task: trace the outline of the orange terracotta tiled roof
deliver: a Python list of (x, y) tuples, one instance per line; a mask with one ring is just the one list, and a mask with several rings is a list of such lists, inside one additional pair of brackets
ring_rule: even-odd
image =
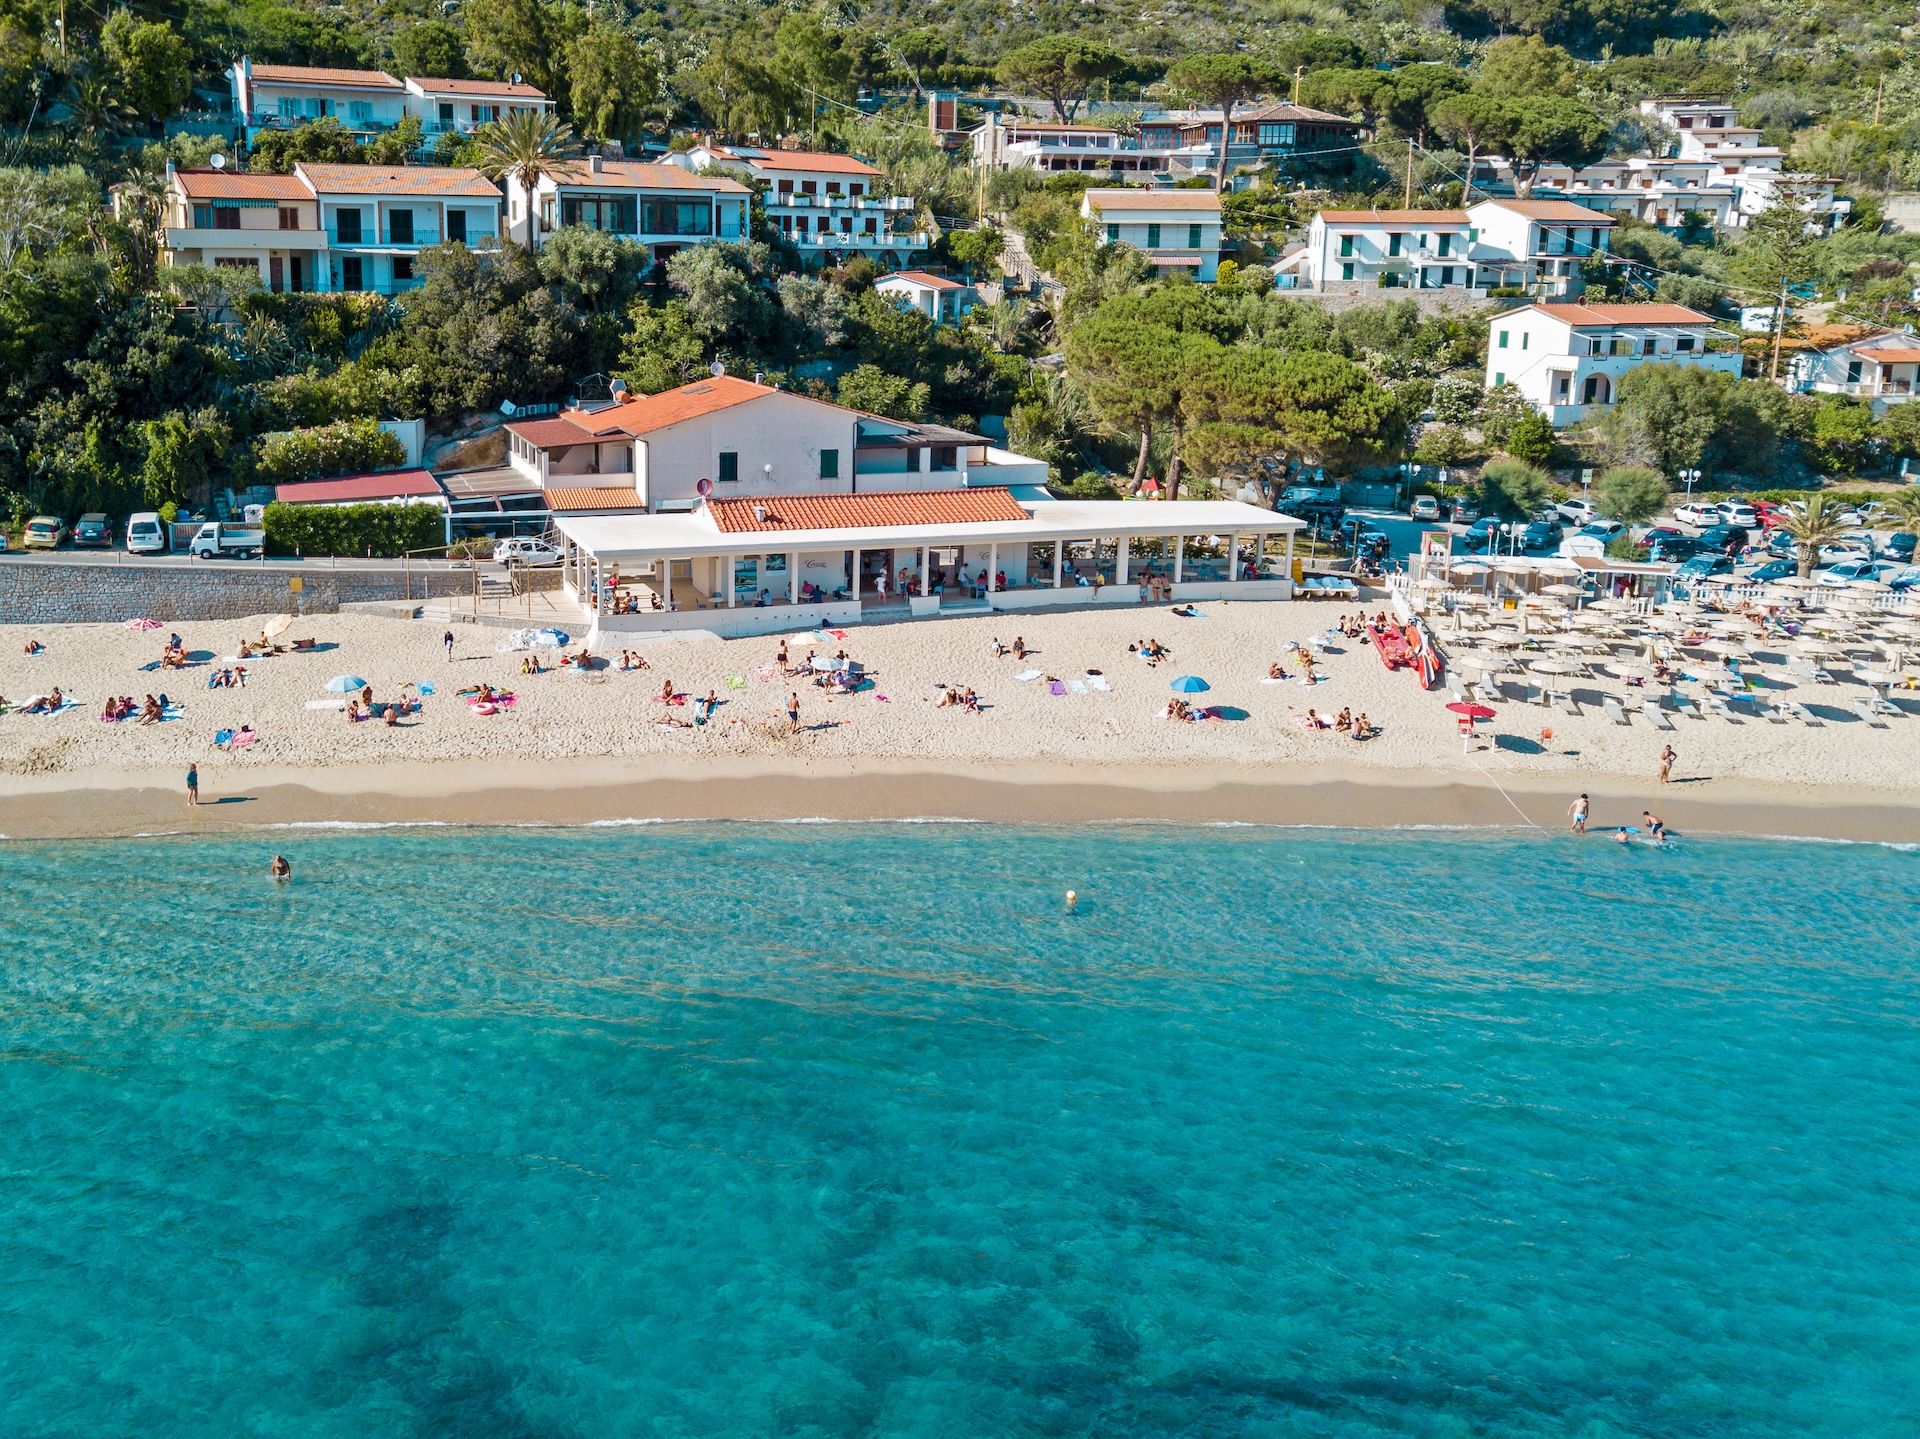
[(256, 64), (251, 66), (251, 78), (255, 83), (348, 86), (398, 90), (404, 88), (402, 82), (385, 72), (361, 70)]
[(602, 189), (643, 189), (688, 190), (710, 193), (749, 194), (747, 187), (721, 176), (696, 174), (673, 165), (604, 160), (600, 171), (593, 171), (590, 162), (576, 161), (556, 168), (554, 178), (559, 185), (591, 187)]
[(634, 397), (613, 410), (602, 410), (575, 420), (581, 425), (600, 423), (632, 435), (641, 435), (780, 392), (772, 388), (725, 374), (654, 395)]
[(1668, 325), (1712, 325), (1712, 317), (1685, 307), (1671, 304), (1647, 303), (1641, 304), (1540, 304), (1526, 307), (1577, 327), (1645, 324)]
[(386, 195), (459, 196), (497, 200), (501, 198), (499, 189), (476, 170), (424, 165), (395, 167), (352, 164), (301, 164), (296, 168), (318, 192)]
[(595, 438), (596, 433), (623, 433), (618, 430), (593, 431), (564, 417), (550, 416), (530, 420), (509, 422), (504, 428), (536, 447), (543, 449), (587, 443)]
[(1162, 191), (1091, 189), (1085, 192), (1086, 203), (1095, 210), (1196, 210), (1218, 212), (1221, 207), (1218, 195), (1212, 191), (1186, 190), (1166, 190)]
[(851, 156), (821, 152), (768, 150), (748, 148), (713, 146), (716, 155), (765, 169), (849, 174), (876, 177), (882, 173), (877, 168)]
[(704, 508), (722, 534), (1016, 522), (1031, 518), (1004, 487), (987, 487), (974, 489), (821, 496), (779, 496), (756, 499), (708, 500)]
[(1465, 211), (1439, 210), (1358, 210), (1354, 211), (1319, 211), (1319, 218), (1327, 222), (1344, 224), (1365, 223), (1395, 223), (1441, 225), (1468, 225), (1471, 219)]
[(407, 83), (429, 93), (544, 100), (548, 98), (544, 92), (531, 85), (521, 83), (408, 76)]
[(298, 179), (291, 175), (245, 174), (229, 170), (176, 170), (175, 179), (183, 193), (193, 199), (251, 199), (311, 201), (313, 197)]
[(575, 512), (644, 511), (647, 507), (645, 499), (635, 490), (626, 488), (549, 487), (543, 493), (551, 512)]
[(891, 280), (904, 280), (938, 290), (954, 290), (968, 288), (963, 282), (917, 270), (903, 270), (884, 277), (882, 281)]

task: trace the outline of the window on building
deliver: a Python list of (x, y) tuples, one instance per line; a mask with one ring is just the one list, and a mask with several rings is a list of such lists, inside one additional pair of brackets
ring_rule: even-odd
[(857, 198), (862, 196), (864, 192), (864, 185), (860, 182), (849, 182), (847, 188), (848, 195), (852, 198)]
[(819, 478), (824, 479), (833, 479), (839, 476), (839, 449), (822, 449), (820, 453)]
[(1190, 224), (1188, 230), (1187, 248), (1197, 250), (1202, 246), (1202, 226), (1198, 224)]
[(800, 185), (800, 191), (803, 195), (812, 196), (817, 193), (817, 183), (809, 180), (807, 181), (802, 181)]
[(1657, 354), (1657, 342), (1655, 337), (1648, 336), (1644, 339), (1643, 346), (1643, 354), (1649, 356)]
[(1676, 352), (1683, 353), (1691, 352), (1694, 348), (1695, 337), (1688, 335), (1682, 335), (1677, 337), (1675, 346)]
[(1161, 245), (1161, 225), (1157, 223), (1152, 223), (1147, 226), (1147, 249), (1158, 249)]
[(1504, 330), (1497, 333), (1497, 348), (1507, 348), (1509, 343), (1509, 332)]
[(1505, 377), (1504, 372), (1496, 372), (1494, 382), (1496, 387), (1505, 383)]
[(356, 125), (372, 123), (372, 106), (370, 102), (360, 101), (351, 101), (349, 105), (349, 120)]
[(1442, 286), (1452, 286), (1454, 283), (1454, 277), (1455, 271), (1454, 267), (1442, 267), (1441, 272), (1441, 280)]
[(1279, 148), (1290, 147), (1294, 142), (1294, 126), (1290, 124), (1270, 123), (1261, 123), (1257, 130), (1257, 144), (1262, 148)]
[(1341, 235), (1340, 240), (1340, 246), (1339, 253), (1342, 258), (1354, 255), (1354, 245), (1355, 237), (1351, 235)]
[(196, 205), (192, 207), (193, 223), (193, 228), (200, 229), (215, 228), (214, 209), (211, 205)]
[(1392, 232), (1389, 236), (1388, 255), (1397, 257), (1401, 255), (1404, 236), (1401, 232)]
[(1453, 237), (1450, 233), (1441, 233), (1438, 237), (1437, 255), (1443, 259), (1451, 254), (1451, 244)]
[(718, 480), (723, 483), (738, 482), (738, 452), (720, 452), (718, 459)]
[(216, 207), (214, 211), (215, 228), (219, 230), (239, 230), (241, 226), (239, 209), (235, 207)]
[(877, 223), (876, 219), (870, 217), (865, 219), (863, 223), (863, 233), (868, 236), (877, 236)]
[(828, 196), (838, 196), (840, 193), (840, 182), (832, 181), (827, 181), (825, 187), (825, 191)]
[(413, 212), (408, 209), (397, 209), (389, 212), (389, 242), (396, 244), (410, 244), (414, 242)]
[(280, 117), (286, 119), (296, 119), (299, 115), (299, 102), (292, 97), (281, 96), (277, 102), (277, 112)]
[(305, 113), (310, 118), (325, 118), (332, 113), (332, 101), (327, 99), (308, 99), (305, 103)]
[(413, 277), (413, 267), (414, 263), (412, 257), (395, 257), (392, 262), (392, 271), (393, 279), (397, 282), (411, 281)]
[(342, 289), (348, 292), (358, 292), (364, 290), (363, 265), (362, 257), (356, 256), (347, 256), (342, 258), (341, 265)]
[(957, 470), (957, 446), (932, 446), (930, 452), (930, 470), (934, 472), (951, 472)]
[(438, 116), (441, 124), (452, 124), (455, 120), (455, 106), (451, 103), (440, 103), (438, 107)]
[(1524, 351), (1530, 349), (1530, 332), (1522, 332), (1521, 337), (1521, 349)]
[(1355, 277), (1355, 265), (1351, 262), (1347, 262), (1342, 264), (1342, 275), (1341, 277), (1343, 281), (1352, 281)]
[(1105, 226), (1106, 239), (1108, 243), (1118, 242), (1120, 238), (1120, 226), (1114, 223), (1110, 223)]
[(299, 213), (297, 208), (291, 207), (281, 207), (278, 211), (278, 229), (285, 231), (299, 229)]
[(363, 231), (361, 210), (353, 208), (337, 210), (335, 218), (338, 242), (345, 244), (357, 244), (362, 242)]
[(1863, 362), (1858, 360), (1848, 361), (1846, 372), (1846, 383), (1850, 385), (1860, 384), (1863, 371)]
[(449, 209), (446, 214), (447, 234), (446, 238), (450, 241), (466, 242), (468, 213), (462, 209)]

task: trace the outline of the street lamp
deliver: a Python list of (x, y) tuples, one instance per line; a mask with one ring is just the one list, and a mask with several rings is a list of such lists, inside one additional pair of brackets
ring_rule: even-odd
[(1702, 472), (1699, 468), (1681, 469), (1678, 476), (1686, 485), (1687, 497), (1688, 502), (1691, 502), (1691, 491), (1695, 483), (1702, 479)]

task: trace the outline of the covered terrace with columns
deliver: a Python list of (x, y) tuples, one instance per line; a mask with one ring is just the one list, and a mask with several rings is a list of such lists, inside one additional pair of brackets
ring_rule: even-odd
[(563, 586), (600, 634), (686, 629), (741, 636), (803, 625), (854, 623), (877, 610), (904, 616), (1139, 602), (1149, 580), (1167, 587), (1173, 599), (1291, 599), (1294, 534), (1305, 526), (1295, 518), (1235, 501), (1092, 501), (1035, 499), (997, 487), (959, 490), (713, 501), (688, 514), (561, 516), (554, 522), (564, 554)]

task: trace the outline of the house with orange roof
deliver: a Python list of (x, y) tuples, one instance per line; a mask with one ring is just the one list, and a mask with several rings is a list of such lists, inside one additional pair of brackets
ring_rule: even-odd
[(405, 77), (406, 112), (421, 119), (423, 138), (429, 147), (445, 134), (470, 136), (487, 124), (523, 110), (546, 114), (554, 108), (553, 100), (537, 88), (522, 82), (416, 77)]
[(1469, 256), (1473, 223), (1465, 210), (1318, 211), (1309, 226), (1305, 248), (1285, 257), (1276, 273), (1295, 277), (1302, 287), (1320, 290), (1384, 288), (1448, 290), (1472, 288), (1476, 272)]
[(333, 118), (363, 141), (392, 128), (407, 114), (407, 88), (401, 80), (383, 71), (285, 65), (255, 64), (246, 55), (232, 65), (230, 73), (234, 112), (240, 124), (242, 140), (250, 146), (262, 131), (288, 129), (323, 118)]
[(1795, 393), (1843, 394), (1870, 401), (1877, 412), (1911, 400), (1920, 386), (1920, 338), (1910, 331), (1862, 328), (1843, 338), (1808, 334), (1806, 343), (1789, 360), (1786, 388)]
[(227, 167), (180, 170), (167, 164), (160, 263), (167, 266), (195, 265), (248, 271), (258, 276), (262, 287), (276, 292), (319, 289), (327, 237), (319, 225), (317, 197), (296, 175), (251, 175)]
[(563, 226), (580, 225), (647, 245), (655, 262), (663, 262), (685, 245), (712, 240), (739, 240), (749, 236), (751, 190), (740, 182), (715, 174), (701, 174), (673, 164), (626, 161), (596, 155), (560, 165), (541, 178), (530, 196), (516, 175), (507, 177), (508, 235), (537, 250), (545, 237)]
[(1743, 362), (1739, 349), (1710, 349), (1708, 340), (1715, 323), (1712, 317), (1679, 305), (1655, 303), (1612, 304), (1536, 303), (1500, 315), (1491, 321), (1486, 382), (1489, 389), (1510, 383), (1558, 428), (1585, 419), (1614, 402), (1621, 379), (1633, 369), (1650, 364), (1685, 365), (1740, 376)]
[(1081, 216), (1095, 224), (1104, 243), (1125, 243), (1143, 252), (1162, 277), (1181, 270), (1201, 283), (1212, 283), (1216, 278), (1222, 238), (1221, 199), (1213, 190), (1189, 190), (1093, 189), (1083, 192)]
[(855, 156), (773, 147), (704, 143), (666, 159), (698, 173), (734, 172), (760, 188), (767, 223), (804, 252), (835, 262), (862, 253), (891, 268), (901, 266), (930, 245), (929, 233), (915, 229), (915, 206), (911, 197), (887, 195), (883, 172)]
[(967, 282), (921, 270), (903, 270), (886, 276), (875, 284), (875, 290), (925, 314), (937, 323), (957, 323), (981, 302), (977, 289)]
[(1585, 286), (1580, 277), (1581, 266), (1591, 257), (1608, 253), (1616, 217), (1569, 201), (1556, 199), (1493, 199), (1470, 205), (1470, 252), (1477, 288), (1520, 287), (1545, 296), (1576, 298)]

